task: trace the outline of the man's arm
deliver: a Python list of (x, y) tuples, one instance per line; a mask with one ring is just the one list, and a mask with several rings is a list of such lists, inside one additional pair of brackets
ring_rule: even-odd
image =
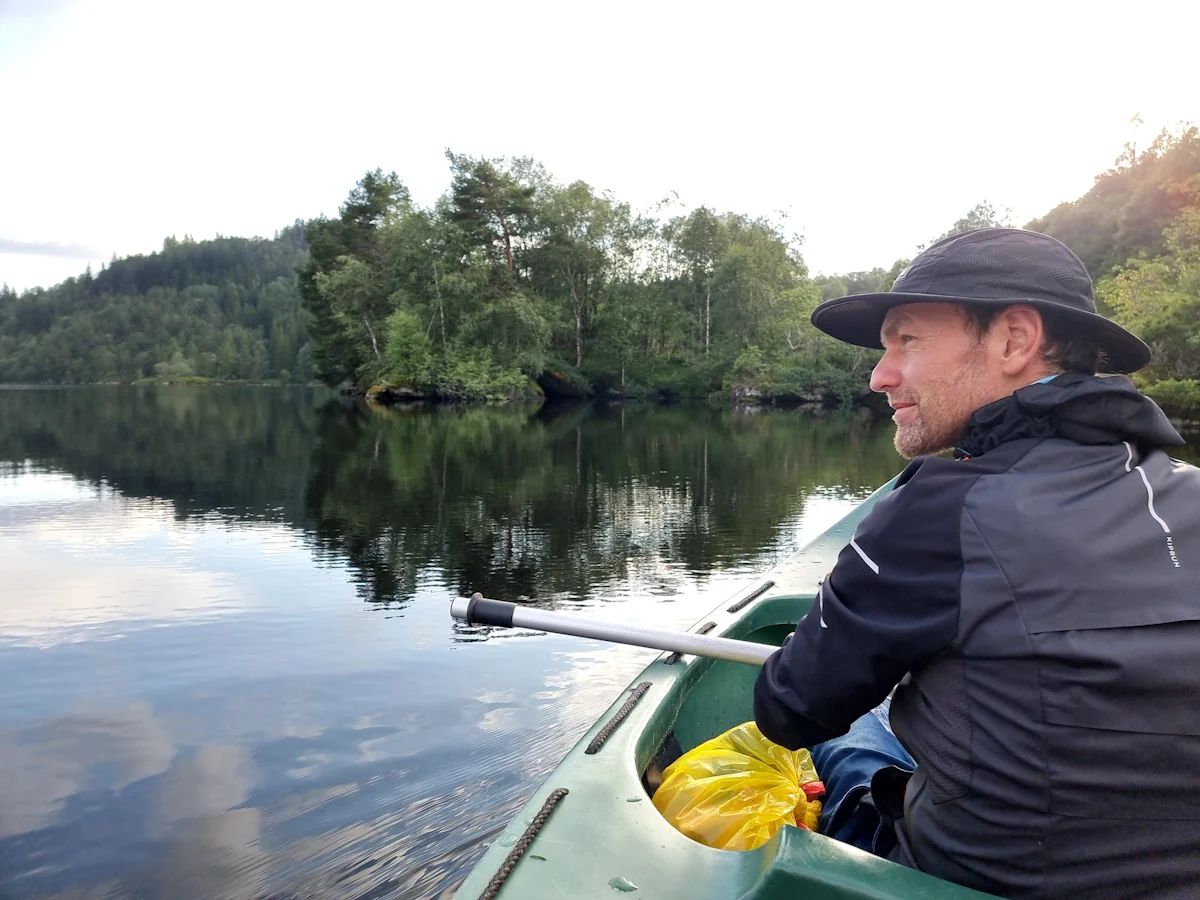
[(853, 721), (879, 704), (906, 673), (918, 668), (948, 648), (957, 635), (962, 565), (959, 528), (963, 497), (973, 478), (948, 460), (920, 460), (905, 471), (896, 490), (880, 500), (860, 524), (853, 540), (843, 549), (833, 570), (821, 585), (816, 600), (791, 639), (765, 662), (755, 685), (754, 712), (759, 729), (770, 739), (789, 748), (809, 747), (846, 733)]

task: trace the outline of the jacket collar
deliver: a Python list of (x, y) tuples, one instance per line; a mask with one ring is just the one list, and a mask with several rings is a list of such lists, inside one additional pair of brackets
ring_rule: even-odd
[(1183, 445), (1185, 441), (1154, 402), (1140, 394), (1129, 379), (1122, 376), (1097, 376), (1069, 371), (1047, 382), (1034, 383), (977, 410), (971, 417), (965, 434), (954, 451), (956, 458), (977, 457), (1009, 441), (1027, 438), (1059, 437), (1085, 444), (1114, 444), (1128, 440), (1144, 445), (1162, 447)]

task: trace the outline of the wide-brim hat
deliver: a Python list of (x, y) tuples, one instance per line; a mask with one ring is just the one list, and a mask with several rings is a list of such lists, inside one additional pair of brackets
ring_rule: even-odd
[(1048, 235), (1018, 229), (994, 228), (953, 235), (924, 250), (898, 277), (890, 292), (850, 295), (819, 303), (810, 318), (815, 327), (837, 339), (863, 347), (881, 349), (880, 332), (886, 312), (894, 306), (922, 302), (950, 302), (1003, 308), (1015, 304), (1029, 304), (1053, 319), (1059, 330), (1069, 329), (1095, 338), (1103, 352), (1099, 371), (1110, 373), (1130, 373), (1147, 365), (1152, 357), (1148, 346), (1132, 333), (1097, 313), (1090, 276), (1080, 259), (1065, 245)]

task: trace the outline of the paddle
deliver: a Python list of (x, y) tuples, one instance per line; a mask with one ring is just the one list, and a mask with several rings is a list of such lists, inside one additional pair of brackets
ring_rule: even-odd
[(485, 598), (478, 592), (470, 598), (456, 598), (451, 603), (451, 616), (467, 623), (504, 627), (517, 627), (562, 634), (756, 665), (761, 665), (778, 648), (758, 643), (677, 631), (603, 622), (582, 617), (529, 608), (509, 602)]

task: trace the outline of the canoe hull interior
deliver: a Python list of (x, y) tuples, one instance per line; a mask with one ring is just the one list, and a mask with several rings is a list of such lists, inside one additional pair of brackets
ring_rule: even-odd
[[(766, 845), (749, 852), (718, 851), (690, 840), (665, 821), (649, 799), (658, 771), (676, 755), (752, 717), (752, 693), (757, 670), (754, 666), (685, 656), (672, 662), (666, 653), (650, 664), (557, 766), (495, 842), (456, 893), (461, 900), (480, 898), (548, 799), (559, 789), (567, 790), (495, 895), (500, 900), (631, 896), (663, 900), (705, 898), (840, 900), (846, 898), (921, 898), (925, 900), (967, 900), (986, 896), (880, 859), (820, 835), (786, 826)], [(885, 488), (799, 553), (765, 576), (776, 584), (742, 609), (734, 599), (701, 620), (717, 622), (711, 634), (778, 645), (812, 603), (816, 585), (852, 535), (858, 520)], [(635, 694), (641, 694), (620, 724), (611, 729), (610, 721)], [(611, 733), (597, 750), (594, 740), (606, 730)]]

